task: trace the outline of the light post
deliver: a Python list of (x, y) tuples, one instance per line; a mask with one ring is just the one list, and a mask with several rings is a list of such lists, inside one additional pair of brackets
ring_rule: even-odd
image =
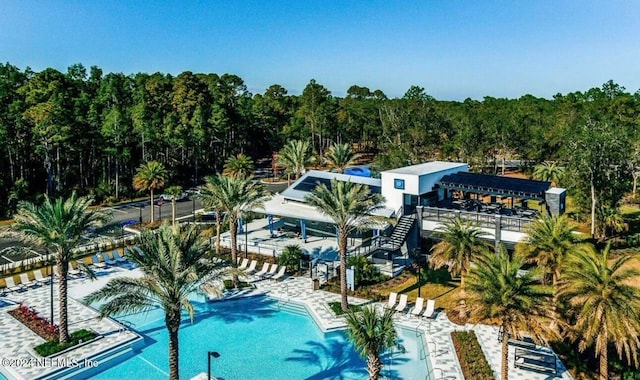
[(248, 258), (248, 222), (246, 222), (244, 223), (245, 239), (245, 258)]
[(220, 355), (218, 352), (214, 351), (208, 351), (208, 371), (207, 369), (208, 380), (211, 380), (211, 357), (217, 358), (221, 356)]
[(144, 205), (139, 205), (139, 223), (142, 224), (143, 222), (142, 213), (143, 208), (144, 210)]
[(191, 196), (192, 200), (192, 219), (195, 224), (195, 199), (192, 194)]

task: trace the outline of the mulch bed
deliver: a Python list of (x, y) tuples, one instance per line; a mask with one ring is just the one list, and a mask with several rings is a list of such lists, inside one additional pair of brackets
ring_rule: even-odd
[(57, 325), (50, 323), (48, 319), (41, 317), (34, 308), (21, 304), (17, 308), (10, 311), (8, 313), (39, 336), (48, 341), (58, 337), (59, 332)]

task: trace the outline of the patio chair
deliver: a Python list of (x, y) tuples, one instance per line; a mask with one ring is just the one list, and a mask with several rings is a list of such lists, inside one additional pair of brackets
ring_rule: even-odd
[(238, 267), (239, 270), (244, 270), (248, 267), (249, 263), (249, 259), (248, 258), (244, 258), (242, 261), (242, 262)]
[(266, 274), (267, 273), (269, 269), (269, 265), (271, 265), (267, 262), (266, 261), (263, 265), (262, 269), (256, 273), (255, 272), (255, 276), (259, 278)]
[(435, 307), (435, 301), (431, 299), (430, 298), (427, 302), (425, 312), (421, 315), (424, 317), (428, 318), (432, 318), (434, 317)]
[[(80, 270), (73, 266), (73, 263), (70, 261), (68, 265), (68, 275), (69, 275), (75, 278), (76, 277), (78, 277), (82, 275), (82, 273)], [(104, 266), (104, 263), (101, 264)]]
[(399, 302), (395, 309), (395, 311), (402, 312), (406, 308), (408, 300), (408, 296), (406, 294), (402, 294), (401, 293)]
[(51, 279), (50, 277), (44, 277), (42, 273), (41, 269), (38, 269), (33, 271), (35, 280), (36, 281), (41, 284), (48, 284)]
[(19, 276), (21, 283), (25, 286), (33, 288), (34, 288), (40, 285), (39, 284), (37, 281), (33, 280), (29, 280), (28, 275), (27, 273), (20, 273)]
[(422, 311), (423, 311), (424, 303), (424, 298), (420, 297), (418, 297), (414, 306), (409, 313), (410, 316), (419, 316)]
[(115, 250), (113, 252), (113, 258), (114, 258), (116, 262), (121, 263), (127, 262), (128, 260), (128, 259), (124, 257), (119, 254), (119, 251)]
[(116, 261), (111, 259), (106, 252), (105, 252), (98, 254), (102, 256), (104, 262), (110, 266), (113, 266), (117, 264), (117, 262)]
[(258, 260), (252, 260), (248, 268), (246, 268), (245, 273), (250, 274), (256, 271), (257, 261)]
[(100, 256), (98, 254), (91, 256), (92, 263), (91, 265), (97, 268), (102, 269), (106, 268), (106, 263), (105, 263), (100, 260)]
[(285, 276), (286, 266), (281, 266), (277, 274), (273, 275), (271, 278), (271, 280), (273, 280), (277, 281), (284, 277)]
[(395, 292), (391, 292), (389, 295), (388, 301), (387, 304), (384, 305), (385, 308), (390, 308), (388, 309), (395, 307), (397, 299), (397, 293)]
[(266, 273), (265, 273), (260, 277), (265, 278), (266, 278), (274, 276), (276, 274), (278, 267), (278, 265), (276, 264), (271, 264), (270, 270)]
[(6, 288), (10, 290), (8, 291), (14, 292), (21, 291), (25, 291), (26, 287), (20, 283), (16, 284), (12, 276), (5, 278)]

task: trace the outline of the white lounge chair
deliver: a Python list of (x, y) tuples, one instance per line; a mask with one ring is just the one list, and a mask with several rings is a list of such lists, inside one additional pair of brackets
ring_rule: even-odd
[(270, 270), (266, 273), (262, 275), (262, 278), (267, 278), (271, 277), (275, 275), (278, 269), (278, 265), (276, 264), (271, 264)]
[(42, 273), (41, 269), (38, 269), (33, 271), (35, 280), (36, 281), (41, 284), (48, 284), (51, 279), (50, 277), (44, 277)]
[(262, 269), (255, 274), (256, 277), (260, 278), (268, 272), (270, 263), (265, 262), (263, 265)]
[(406, 308), (408, 300), (408, 296), (406, 294), (402, 294), (401, 293), (399, 302), (395, 309), (395, 311), (402, 312)]
[(92, 261), (92, 265), (97, 268), (103, 269), (106, 268), (106, 263), (105, 263), (100, 260), (100, 256), (98, 254), (91, 256)]
[(425, 312), (421, 315), (424, 317), (429, 318), (433, 318), (435, 310), (435, 301), (431, 299), (430, 298), (427, 302)]
[(391, 308), (395, 307), (397, 299), (397, 293), (395, 292), (391, 292), (389, 295), (389, 296), (387, 304), (384, 305), (385, 308)]
[(26, 290), (26, 287), (20, 283), (16, 284), (12, 276), (5, 278), (6, 287), (10, 292), (22, 291)]
[(238, 267), (239, 270), (244, 270), (248, 267), (249, 263), (249, 259), (248, 258), (244, 258), (242, 261), (242, 262)]
[(34, 280), (29, 280), (28, 275), (27, 273), (20, 273), (19, 276), (21, 283), (25, 286), (33, 288), (39, 286), (38, 282)]
[(256, 271), (257, 261), (258, 260), (252, 260), (249, 266), (245, 271), (245, 273), (250, 274)]
[[(68, 265), (68, 272), (67, 270), (68, 275), (69, 275), (73, 277), (78, 277), (82, 275), (82, 272), (78, 269), (74, 267), (72, 262), (70, 261)], [(105, 264), (103, 263), (101, 263), (103, 266), (104, 268)]]
[(271, 277), (271, 280), (273, 280), (277, 281), (284, 277), (285, 276), (286, 266), (281, 266), (278, 272), (279, 273), (277, 273)]
[(418, 297), (414, 306), (409, 313), (410, 316), (419, 316), (422, 311), (423, 311), (424, 303), (424, 298), (420, 297)]
[(127, 258), (124, 257), (120, 255), (118, 250), (114, 250), (113, 252), (113, 256), (114, 260), (118, 263), (123, 263), (128, 261)]
[(116, 261), (111, 259), (108, 255), (109, 254), (105, 252), (100, 254), (98, 254), (102, 256), (104, 262), (109, 265), (112, 266), (116, 265), (117, 264)]

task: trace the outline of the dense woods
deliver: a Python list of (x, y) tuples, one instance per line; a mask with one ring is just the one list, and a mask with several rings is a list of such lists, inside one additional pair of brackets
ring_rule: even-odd
[(137, 167), (150, 160), (162, 162), (168, 171), (168, 183), (189, 187), (202, 182), (203, 176), (220, 171), (228, 156), (243, 153), (255, 159), (269, 158), (287, 142), (296, 139), (308, 141), (316, 162), (333, 143), (349, 143), (361, 153), (370, 153), (378, 170), (437, 158), (466, 161), (477, 171), (500, 172), (504, 160), (521, 159), (530, 167), (544, 161), (559, 162), (581, 178), (592, 179), (575, 184), (587, 205), (595, 186), (600, 204), (616, 208), (623, 192), (631, 188), (633, 169), (639, 154), (640, 92), (631, 93), (612, 81), (586, 91), (555, 95), (552, 100), (526, 95), (516, 99), (486, 97), (482, 100), (437, 101), (421, 87), (411, 86), (403, 97), (390, 99), (381, 91), (355, 85), (348, 89), (345, 97), (337, 97), (321, 84), (312, 79), (300, 95), (292, 95), (276, 83), (260, 94), (251, 94), (240, 76), (229, 74), (199, 74), (186, 71), (176, 76), (159, 73), (106, 73), (94, 66), (87, 70), (81, 63), (69, 67), (66, 73), (51, 68), (38, 72), (7, 64), (0, 65), (0, 215), (9, 216), (14, 212), (18, 200), (38, 198), (38, 194), (67, 195), (74, 190), (81, 194), (92, 194), (99, 200), (111, 200), (136, 195), (131, 183)]

